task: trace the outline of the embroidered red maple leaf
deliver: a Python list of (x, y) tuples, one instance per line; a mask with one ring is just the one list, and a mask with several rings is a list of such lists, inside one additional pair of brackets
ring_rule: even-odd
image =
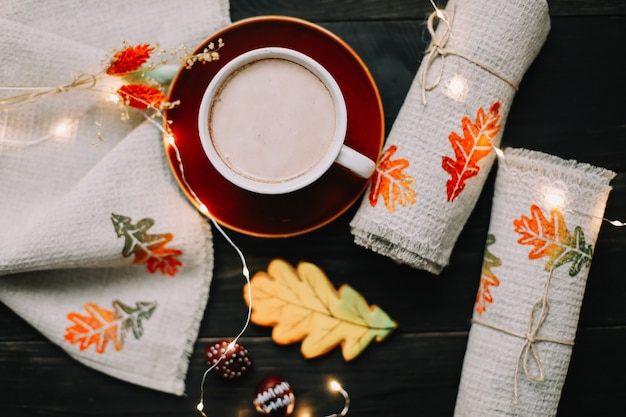
[(500, 130), (499, 117), (500, 102), (495, 102), (487, 114), (482, 107), (478, 109), (475, 122), (473, 122), (466, 116), (461, 119), (463, 136), (453, 132), (449, 135), (449, 140), (453, 148), (456, 160), (444, 155), (442, 159), (442, 168), (452, 176), (446, 183), (448, 203), (452, 201), (464, 190), (467, 180), (477, 175), (481, 169), (477, 163), (492, 151), (492, 141)]
[(416, 192), (410, 186), (416, 182), (414, 178), (401, 172), (411, 164), (405, 159), (391, 159), (397, 150), (397, 145), (392, 145), (383, 153), (374, 173), (372, 180), (369, 196), (370, 203), (374, 208), (382, 195), (386, 209), (390, 213), (394, 213), (396, 203), (404, 206), (415, 203)]
[(487, 304), (493, 302), (493, 296), (491, 292), (491, 287), (496, 287), (501, 283), (491, 269), (503, 265), (500, 259), (490, 252), (489, 247), (490, 246), (495, 243), (495, 236), (492, 234), (488, 234), (484, 254), (481, 276), (478, 292), (476, 298), (474, 309), (479, 316), (486, 311)]
[(116, 299), (113, 303), (114, 310), (108, 310), (99, 306), (95, 303), (88, 303), (83, 306), (88, 315), (71, 312), (66, 316), (74, 325), (66, 328), (64, 339), (73, 344), (78, 344), (80, 352), (87, 350), (91, 345), (95, 345), (96, 352), (100, 354), (104, 353), (110, 341), (117, 352), (122, 350), (126, 332), (131, 331), (135, 338), (139, 339), (143, 334), (143, 321), (151, 317), (157, 306), (156, 302), (137, 302), (135, 307), (128, 306)]
[(149, 59), (154, 48), (147, 44), (140, 44), (135, 46), (130, 45), (114, 54), (110, 61), (109, 65), (106, 70), (106, 74), (114, 76), (121, 76), (137, 70)]
[(563, 214), (558, 208), (551, 209), (547, 219), (537, 205), (530, 206), (531, 217), (523, 215), (518, 219), (514, 220), (515, 231), (521, 235), (517, 243), (524, 245), (529, 245), (533, 247), (528, 256), (530, 260), (544, 257), (548, 258), (545, 268), (546, 272), (567, 263), (572, 262), (569, 271), (569, 276), (576, 276), (583, 266), (590, 266), (593, 250), (592, 244), (586, 244), (584, 233), (581, 227), (576, 225), (573, 235), (567, 228)]
[(117, 91), (118, 96), (120, 97), (125, 105), (139, 109), (147, 109), (149, 106), (158, 110), (165, 101), (166, 103), (166, 97), (160, 89), (142, 84), (127, 84), (120, 87)]
[(154, 220), (150, 218), (141, 219), (137, 224), (132, 224), (130, 218), (122, 215), (112, 214), (111, 219), (118, 237), (124, 237), (125, 240), (122, 255), (125, 257), (135, 256), (134, 263), (139, 264), (146, 264), (149, 272), (154, 273), (157, 271), (174, 277), (178, 271), (178, 267), (182, 266), (182, 262), (175, 257), (182, 255), (182, 250), (165, 247), (173, 238), (172, 233), (158, 234), (150, 234), (146, 232), (154, 225)]

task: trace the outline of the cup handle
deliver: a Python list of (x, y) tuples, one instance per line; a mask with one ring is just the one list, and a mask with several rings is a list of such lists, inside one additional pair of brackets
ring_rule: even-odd
[(373, 174), (377, 164), (369, 158), (354, 150), (344, 145), (343, 145), (335, 161), (339, 164), (353, 172), (359, 176), (368, 179)]

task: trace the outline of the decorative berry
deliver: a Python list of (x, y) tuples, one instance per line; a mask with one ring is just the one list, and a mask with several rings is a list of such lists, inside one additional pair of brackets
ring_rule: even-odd
[(262, 414), (276, 416), (288, 416), (293, 412), (295, 405), (295, 397), (289, 383), (280, 376), (273, 375), (267, 377), (258, 385), (255, 398), (253, 403), (257, 411)]
[(238, 378), (247, 370), (251, 367), (252, 363), (249, 351), (242, 344), (234, 343), (231, 347), (231, 341), (227, 340), (221, 340), (207, 347), (205, 351), (205, 355), (207, 362), (210, 366), (217, 364), (214, 369), (222, 377), (226, 379), (234, 379)]

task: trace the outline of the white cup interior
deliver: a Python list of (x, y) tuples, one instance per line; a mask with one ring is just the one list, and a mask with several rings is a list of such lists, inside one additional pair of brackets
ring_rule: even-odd
[[(325, 173), (337, 158), (342, 148), (347, 128), (347, 113), (345, 101), (341, 89), (330, 73), (321, 65), (310, 57), (294, 50), (277, 47), (269, 47), (252, 50), (240, 55), (227, 63), (214, 77), (205, 91), (201, 103), (198, 118), (198, 129), (203, 149), (212, 164), (222, 176), (234, 184), (246, 190), (264, 194), (277, 194), (291, 192), (302, 188), (312, 183)], [(261, 178), (254, 178), (239, 171), (229, 164), (228, 156), (221, 154), (214, 143), (211, 131), (211, 119), (213, 111), (214, 100), (220, 100), (219, 95), (225, 85), (247, 66), (266, 59), (281, 59), (300, 65), (313, 74), (323, 83), (331, 97), (334, 109), (334, 127), (330, 144), (327, 149), (311, 168), (302, 174), (277, 181), (273, 181)], [(237, 152), (250, 152), (250, 149), (237, 149)], [(237, 121), (237, 114), (228, 115), (235, 121)], [(249, 99), (244, 96), (241, 100)], [(287, 84), (284, 88), (290, 88)]]

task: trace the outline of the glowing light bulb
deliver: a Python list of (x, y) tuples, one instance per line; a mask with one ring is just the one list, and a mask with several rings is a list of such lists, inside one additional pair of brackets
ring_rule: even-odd
[(335, 380), (331, 380), (329, 385), (331, 390), (339, 393), (343, 396), (344, 400), (344, 406), (342, 410), (338, 413), (332, 414), (325, 417), (342, 417), (347, 414), (350, 407), (350, 399), (349, 395), (345, 389)]
[(502, 150), (502, 149), (499, 148), (494, 146), (494, 150), (498, 158), (500, 158), (504, 159), (504, 154)]
[(63, 139), (70, 137), (73, 129), (74, 122), (68, 119), (62, 119), (53, 127), (52, 132), (52, 136)]
[(563, 191), (557, 188), (551, 187), (545, 187), (543, 191), (544, 200), (549, 208), (558, 208), (563, 206), (565, 201), (565, 195)]
[(68, 132), (69, 128), (67, 124), (65, 123), (60, 123), (54, 128), (55, 135), (59, 136), (63, 136)]
[(204, 406), (203, 402), (199, 402), (196, 407), (199, 412), (203, 411), (204, 407)]
[(465, 97), (467, 93), (467, 80), (459, 74), (455, 74), (447, 83), (446, 94), (451, 98), (458, 101), (464, 101)]
[(175, 141), (173, 137), (174, 136), (168, 135), (166, 138), (167, 141), (170, 146), (175, 146)]

